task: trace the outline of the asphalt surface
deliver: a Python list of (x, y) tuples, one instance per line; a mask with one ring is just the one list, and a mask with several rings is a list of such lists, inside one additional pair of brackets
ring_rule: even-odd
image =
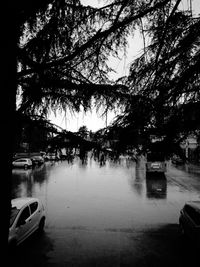
[(10, 266), (48, 266), (91, 267), (95, 266), (106, 267), (132, 266), (136, 267), (179, 266), (199, 266), (198, 248), (193, 245), (191, 241), (181, 236), (178, 223), (179, 214), (180, 210), (186, 201), (200, 198), (200, 167), (191, 165), (177, 167), (169, 164), (165, 177), (154, 177), (148, 180), (145, 175), (144, 162), (135, 163), (122, 158), (120, 162), (115, 163), (108, 161), (103, 166), (91, 159), (83, 163), (77, 159), (73, 162), (66, 162), (48, 163), (33, 170), (13, 170), (13, 197), (30, 196), (39, 197), (43, 201), (46, 211), (46, 226), (42, 236), (36, 233), (23, 244), (18, 247), (15, 255), (10, 255), (9, 262)]

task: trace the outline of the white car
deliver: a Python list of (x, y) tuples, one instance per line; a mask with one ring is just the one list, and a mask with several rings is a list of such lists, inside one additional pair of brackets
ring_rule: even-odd
[(12, 162), (13, 167), (20, 167), (27, 168), (32, 167), (32, 162), (30, 158), (19, 158)]
[(25, 240), (32, 234), (36, 231), (42, 232), (45, 224), (45, 211), (44, 207), (42, 203), (39, 199), (35, 198), (28, 197), (26, 198), (16, 198), (11, 200), (11, 211), (10, 224), (8, 242), (10, 249), (12, 249), (21, 243)]

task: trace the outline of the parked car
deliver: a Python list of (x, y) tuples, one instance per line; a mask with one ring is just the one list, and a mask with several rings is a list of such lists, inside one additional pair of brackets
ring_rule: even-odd
[(45, 157), (46, 160), (51, 160), (49, 161), (54, 160), (59, 160), (59, 157), (55, 154), (57, 153), (48, 153)]
[(181, 210), (180, 212), (179, 223), (182, 234), (183, 234), (199, 244), (200, 242), (200, 201), (196, 200), (198, 201), (192, 201), (186, 202), (184, 206)]
[(166, 171), (167, 165), (165, 159), (165, 158), (162, 152), (148, 152), (147, 155), (146, 170), (146, 174), (156, 174), (154, 173), (164, 174)]
[(30, 158), (21, 158), (14, 160), (12, 163), (13, 167), (20, 167), (27, 168), (32, 167), (32, 162)]
[(33, 165), (42, 165), (44, 162), (44, 158), (41, 156), (35, 156), (31, 157), (31, 158)]
[(180, 157), (175, 155), (175, 156), (172, 157), (171, 162), (176, 165), (181, 165), (185, 164), (185, 161), (181, 158)]
[(24, 241), (32, 234), (37, 230), (42, 233), (45, 223), (45, 211), (44, 207), (42, 203), (39, 199), (35, 198), (16, 198), (11, 200), (11, 213), (10, 222), (9, 235), (8, 240), (9, 248), (13, 248), (18, 245)]

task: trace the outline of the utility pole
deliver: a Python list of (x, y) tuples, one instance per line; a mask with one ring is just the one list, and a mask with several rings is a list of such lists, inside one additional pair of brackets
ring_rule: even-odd
[(189, 0), (189, 9), (192, 17), (193, 14), (192, 7), (192, 0)]

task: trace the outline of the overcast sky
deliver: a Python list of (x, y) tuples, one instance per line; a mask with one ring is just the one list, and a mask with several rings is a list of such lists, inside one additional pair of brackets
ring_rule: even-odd
[[(96, 131), (102, 128), (106, 127), (106, 118), (101, 118), (100, 113), (96, 115), (95, 106), (92, 112), (86, 112), (88, 113), (81, 112), (78, 114), (73, 115), (68, 111), (66, 111), (66, 115), (57, 113), (56, 116), (53, 113), (50, 117), (51, 122), (65, 129), (73, 132), (78, 130), (83, 125), (87, 126), (88, 130)], [(110, 78), (114, 80), (118, 79), (118, 78), (128, 74), (130, 64), (137, 55), (141, 52), (142, 44), (143, 44), (142, 40), (139, 36), (139, 33), (136, 33), (134, 37), (129, 39), (129, 48), (127, 52), (127, 56), (125, 58), (122, 54), (121, 59), (110, 58), (109, 65), (115, 69), (116, 73), (111, 73)], [(108, 125), (112, 121), (115, 115), (110, 112), (107, 119)]]

